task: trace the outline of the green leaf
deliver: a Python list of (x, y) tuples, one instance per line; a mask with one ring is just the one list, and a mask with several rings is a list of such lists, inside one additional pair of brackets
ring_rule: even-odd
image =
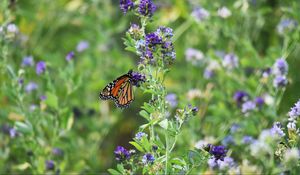
[(124, 171), (124, 169), (123, 164), (119, 164), (118, 163), (117, 168), (122, 174)]
[(167, 130), (168, 128), (168, 119), (164, 119), (163, 121), (159, 122), (159, 125), (163, 128)]
[(121, 173), (113, 169), (108, 169), (108, 172), (113, 175), (121, 175)]
[(53, 108), (57, 109), (58, 107), (58, 99), (56, 95), (49, 92), (46, 93), (47, 98), (45, 102), (46, 102), (47, 105)]
[(74, 121), (74, 117), (72, 116), (70, 116), (68, 120), (66, 129), (69, 130), (72, 128)]
[(25, 123), (17, 121), (15, 124), (17, 131), (21, 132), (22, 133), (31, 133), (33, 131), (32, 126), (30, 123)]
[(141, 152), (145, 152), (143, 148), (137, 143), (133, 141), (129, 142), (129, 143), (134, 146), (137, 150)]
[(147, 120), (149, 121), (150, 119), (149, 113), (148, 113), (144, 110), (140, 111), (139, 114)]

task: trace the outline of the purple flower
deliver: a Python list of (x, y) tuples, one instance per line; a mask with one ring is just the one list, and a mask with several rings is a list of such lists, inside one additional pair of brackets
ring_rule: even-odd
[(222, 145), (216, 146), (210, 144), (208, 145), (209, 149), (209, 153), (213, 155), (216, 159), (216, 160), (220, 159), (223, 160), (223, 159), (226, 155), (227, 151), (225, 148), (226, 147)]
[(212, 79), (210, 78), (214, 77), (215, 73), (215, 71), (207, 68), (205, 68), (204, 73), (203, 75), (205, 79)]
[(9, 134), (11, 138), (15, 138), (16, 137), (18, 133), (17, 133), (16, 129), (12, 128), (9, 129)]
[(41, 95), (40, 98), (41, 101), (43, 101), (47, 99), (47, 96), (45, 95)]
[(30, 82), (26, 85), (25, 90), (27, 93), (33, 92), (32, 91), (37, 89), (38, 87), (38, 85), (34, 82)]
[(290, 110), (288, 114), (290, 118), (294, 119), (298, 117), (299, 115), (300, 117), (300, 100), (298, 100), (295, 104)]
[(192, 110), (191, 110), (193, 115), (196, 115), (198, 113), (199, 109), (198, 107), (193, 107)]
[(39, 75), (45, 72), (46, 68), (46, 63), (43, 61), (39, 61), (36, 65), (36, 73)]
[(242, 104), (242, 111), (243, 113), (247, 113), (254, 110), (256, 107), (256, 106), (255, 102), (251, 101), (248, 101)]
[(292, 30), (297, 27), (298, 24), (297, 21), (296, 21), (292, 19), (282, 19), (277, 26), (277, 29), (278, 33), (282, 35), (283, 34), (286, 32), (288, 32)]
[(153, 53), (149, 50), (148, 49), (144, 52), (143, 53), (141, 57), (141, 61), (143, 62), (146, 62), (153, 63), (154, 61)]
[(160, 36), (163, 37), (171, 39), (169, 38), (173, 37), (173, 29), (168, 27), (162, 26), (160, 26), (156, 31), (155, 33)]
[(134, 23), (132, 23), (128, 31), (128, 32), (134, 39), (138, 40), (143, 35), (143, 31), (141, 30), (140, 26)]
[(193, 48), (189, 48), (187, 49), (186, 49), (185, 53), (185, 57), (187, 61), (192, 63), (193, 65), (197, 65), (200, 61), (204, 59), (204, 54), (199, 50)]
[(46, 170), (54, 170), (55, 168), (55, 164), (53, 160), (47, 160), (45, 163)]
[(287, 80), (286, 76), (276, 76), (273, 81), (273, 86), (276, 88), (280, 88), (284, 87), (288, 84), (288, 80)]
[(254, 140), (252, 136), (244, 136), (242, 139), (242, 143), (245, 144), (249, 144), (253, 143)]
[(67, 61), (71, 61), (75, 56), (75, 55), (74, 51), (72, 51), (68, 53), (65, 58)]
[(266, 68), (262, 70), (262, 77), (267, 78), (265, 77), (269, 77), (272, 72), (272, 69), (270, 68)]
[(143, 137), (147, 137), (148, 135), (146, 133), (142, 132), (138, 132), (135, 136), (135, 137), (137, 140), (141, 140)]
[(19, 78), (18, 81), (18, 82), (19, 85), (23, 85), (24, 83), (24, 79), (23, 78)]
[(230, 145), (234, 145), (235, 143), (234, 137), (231, 135), (226, 136), (222, 141), (222, 144), (226, 146)]
[(273, 126), (270, 130), (270, 131), (272, 135), (276, 135), (280, 137), (286, 136), (285, 135), (285, 134), (282, 129), (281, 127), (282, 127), (280, 123), (279, 122), (275, 122)]
[(255, 99), (256, 107), (257, 105), (260, 109), (264, 104), (265, 103), (263, 98), (261, 97), (256, 97)]
[(145, 164), (152, 164), (153, 163), (155, 159), (153, 155), (149, 153), (148, 153), (144, 155), (142, 159), (142, 162)]
[(169, 105), (173, 108), (175, 108), (176, 107), (178, 103), (176, 94), (172, 93), (171, 93), (167, 95), (166, 95), (165, 99)]
[(120, 146), (117, 146), (117, 147), (114, 152), (115, 156), (117, 161), (122, 161), (130, 159), (130, 155), (131, 156), (128, 150), (127, 151), (124, 147)]
[(146, 45), (150, 47), (160, 44), (162, 44), (162, 38), (158, 35), (155, 33), (150, 33), (146, 35)]
[(56, 156), (63, 156), (64, 153), (63, 150), (62, 150), (59, 148), (53, 148), (52, 150), (52, 154)]
[(23, 67), (28, 66), (33, 66), (34, 64), (33, 57), (31, 56), (28, 56), (24, 57), (22, 61), (22, 65)]
[(211, 158), (207, 160), (209, 161), (207, 162), (210, 168), (213, 169), (216, 167), (217, 167), (217, 162), (215, 158)]
[(133, 85), (138, 87), (139, 85), (140, 87), (140, 83), (142, 83), (146, 81), (146, 79), (145, 75), (141, 74), (138, 72), (129, 71), (128, 74), (130, 75), (131, 79)]
[(243, 102), (247, 101), (249, 97), (248, 93), (247, 93), (243, 91), (236, 91), (233, 97), (233, 98), (236, 102), (239, 107)]
[(151, 17), (156, 10), (156, 5), (151, 1), (153, 0), (140, 0), (140, 5), (139, 3), (138, 11), (141, 15)]
[(224, 160), (217, 160), (217, 163), (220, 170), (222, 170), (230, 168), (234, 166), (234, 160), (230, 157), (225, 157)]
[(128, 12), (126, 11), (128, 11), (134, 8), (134, 3), (130, 0), (120, 0), (120, 8), (123, 12), (124, 14)]
[(230, 129), (230, 133), (234, 133), (238, 131), (239, 129), (240, 131), (241, 126), (239, 124), (233, 123), (235, 124), (232, 124)]
[(226, 54), (223, 59), (222, 62), (223, 66), (230, 70), (231, 70), (238, 67), (239, 63), (238, 62), (238, 58), (235, 54), (231, 53), (230, 54)]
[(285, 59), (281, 58), (280, 58), (278, 59), (277, 59), (273, 66), (273, 74), (278, 76), (282, 75), (286, 75), (288, 72), (288, 64)]
[(7, 32), (12, 33), (18, 33), (19, 31), (18, 27), (14, 24), (12, 23), (10, 24), (8, 24), (7, 27)]
[[(136, 51), (138, 55), (141, 55), (147, 50), (149, 49), (146, 49), (146, 44), (145, 40), (141, 40), (143, 39), (139, 40), (138, 40), (135, 45)], [(149, 51), (149, 52), (153, 53), (150, 51)]]
[(191, 14), (192, 18), (193, 16), (194, 18), (197, 22), (201, 22), (207, 19), (208, 19), (209, 15), (210, 16), (209, 12), (205, 9), (201, 7), (197, 8), (195, 8)]
[(80, 41), (77, 45), (76, 49), (78, 53), (79, 52), (82, 52), (88, 48), (89, 48), (89, 42), (87, 41)]

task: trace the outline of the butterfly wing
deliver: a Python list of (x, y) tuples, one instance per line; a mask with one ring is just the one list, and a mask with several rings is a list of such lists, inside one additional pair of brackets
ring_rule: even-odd
[(128, 81), (124, 83), (121, 88), (119, 92), (118, 97), (119, 98), (115, 99), (115, 103), (117, 107), (124, 108), (128, 107), (133, 100), (134, 100), (133, 91), (133, 87), (131, 83), (131, 81)]
[(99, 95), (100, 99), (105, 100), (110, 99), (117, 100), (119, 92), (124, 85), (124, 83), (129, 82), (130, 78), (127, 74), (126, 74), (119, 77), (115, 80), (107, 85), (100, 93)]

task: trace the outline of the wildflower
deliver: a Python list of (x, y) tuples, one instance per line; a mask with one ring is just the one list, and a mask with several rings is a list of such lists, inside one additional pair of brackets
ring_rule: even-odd
[(130, 155), (131, 156), (128, 150), (127, 151), (124, 147), (120, 146), (117, 146), (117, 147), (114, 152), (115, 156), (117, 161), (122, 161), (130, 159)]
[(153, 163), (155, 159), (153, 155), (149, 153), (148, 153), (144, 155), (142, 159), (142, 162), (145, 164), (152, 164)]
[(286, 76), (276, 76), (273, 81), (273, 86), (276, 88), (280, 88), (284, 87), (288, 84), (288, 80), (287, 80)]
[(220, 170), (223, 170), (228, 169), (234, 166), (234, 162), (233, 158), (229, 157), (225, 157), (224, 160), (217, 160), (217, 163)]
[(40, 98), (41, 101), (43, 101), (47, 99), (47, 96), (45, 95), (41, 95)]
[(247, 113), (254, 110), (256, 107), (256, 106), (255, 102), (251, 101), (248, 101), (242, 104), (242, 111), (243, 113)]
[(138, 39), (141, 38), (142, 34), (143, 36), (143, 32), (140, 27), (140, 26), (134, 23), (132, 24), (131, 25), (128, 31), (128, 34), (134, 38), (134, 39)]
[(239, 107), (242, 103), (243, 103), (247, 101), (249, 97), (248, 93), (247, 93), (244, 91), (236, 91), (233, 97), (233, 98)]
[(140, 3), (138, 9), (139, 14), (143, 16), (151, 17), (156, 10), (157, 7), (156, 6), (152, 1), (153, 0), (140, 0)]
[(56, 156), (63, 156), (64, 153), (63, 150), (62, 150), (59, 148), (53, 148), (52, 150), (52, 154)]
[(143, 137), (147, 137), (148, 135), (146, 133), (142, 132), (138, 132), (135, 136), (135, 137), (137, 140), (141, 140)]
[(18, 28), (15, 24), (11, 23), (13, 24), (8, 24), (7, 27), (7, 32), (12, 33), (18, 33), (19, 29)]
[(16, 129), (12, 128), (9, 129), (9, 134), (11, 138), (15, 138), (16, 137), (18, 133), (17, 133)]
[(231, 16), (231, 11), (226, 7), (224, 6), (218, 9), (218, 15), (223, 18), (229, 18), (227, 17)]
[(287, 32), (291, 31), (295, 28), (296, 28), (298, 24), (297, 21), (296, 21), (292, 19), (282, 19), (277, 26), (277, 32), (282, 35)]
[(168, 27), (160, 26), (156, 31), (155, 33), (160, 36), (163, 37), (170, 39), (172, 36), (173, 38), (173, 29)]
[(137, 86), (141, 86), (139, 85), (147, 80), (146, 79), (145, 75), (141, 74), (138, 72), (130, 72), (131, 74), (131, 80), (133, 85), (139, 87)]
[(277, 59), (273, 66), (273, 74), (278, 76), (285, 75), (288, 73), (288, 65), (285, 59), (281, 58)]
[(231, 135), (226, 136), (222, 141), (222, 144), (226, 146), (235, 144), (235, 141), (233, 136)]
[(36, 73), (39, 75), (45, 72), (46, 68), (46, 63), (43, 61), (39, 61), (36, 65)]
[(55, 164), (53, 160), (48, 160), (45, 162), (45, 166), (47, 170), (54, 170), (55, 168)]
[(273, 125), (273, 126), (270, 130), (271, 134), (274, 135), (281, 137), (285, 136), (285, 134), (281, 128), (281, 124), (279, 122), (275, 122)]
[(89, 42), (87, 41), (81, 41), (77, 44), (76, 48), (77, 52), (82, 52), (87, 49), (89, 48)]
[(260, 109), (264, 104), (265, 103), (263, 98), (261, 97), (256, 97), (255, 100), (256, 107), (257, 105)]
[(24, 84), (24, 79), (23, 78), (19, 78), (18, 81), (18, 83), (20, 86)]
[(238, 57), (235, 55), (231, 53), (230, 54), (226, 54), (223, 59), (222, 61), (222, 65), (226, 68), (230, 70), (231, 70), (238, 67), (239, 63), (238, 62)]
[(22, 61), (22, 65), (23, 67), (28, 66), (33, 66), (34, 64), (33, 57), (31, 56), (25, 56)]
[(242, 143), (245, 144), (249, 144), (253, 143), (254, 140), (252, 136), (244, 136), (242, 139)]
[(176, 59), (176, 52), (174, 51), (174, 47), (172, 42), (168, 41), (167, 41), (162, 44), (162, 49), (161, 53), (162, 51), (164, 61), (167, 61), (169, 57), (170, 61), (169, 60), (170, 64), (172, 62)]
[(74, 51), (70, 51), (66, 56), (65, 58), (67, 61), (71, 61), (75, 56), (75, 55)]
[(207, 162), (210, 168), (213, 169), (216, 167), (217, 167), (217, 162), (215, 158), (211, 158), (207, 160), (209, 161)]
[(167, 95), (166, 96), (165, 98), (167, 102), (172, 108), (175, 108), (176, 107), (178, 103), (176, 94), (172, 93), (171, 93)]
[(209, 149), (209, 153), (213, 155), (216, 159), (217, 160), (219, 159), (224, 160), (222, 159), (226, 156), (227, 150), (224, 148), (226, 147), (222, 145), (218, 146), (215, 146), (210, 144), (208, 145)]
[(33, 92), (32, 91), (37, 89), (38, 87), (38, 85), (34, 82), (30, 82), (26, 85), (25, 90), (27, 93)]
[(300, 100), (299, 100), (295, 103), (294, 107), (291, 108), (288, 114), (290, 118), (296, 119), (296, 117), (300, 116)]
[(270, 68), (266, 68), (262, 70), (262, 77), (265, 78), (266, 78), (270, 76), (272, 72), (272, 69)]
[(241, 126), (239, 124), (233, 123), (235, 124), (232, 124), (230, 129), (230, 133), (234, 133), (238, 131), (239, 129), (240, 131)]
[(195, 8), (191, 14), (191, 15), (197, 22), (201, 22), (209, 18), (210, 15), (208, 11), (205, 9), (201, 7), (197, 8)]
[(286, 165), (296, 165), (300, 158), (300, 154), (298, 149), (296, 148), (290, 148), (292, 149), (287, 149), (283, 156), (283, 161), (285, 164)]
[(193, 115), (196, 115), (199, 110), (198, 107), (193, 107), (191, 110)]
[(120, 0), (120, 8), (123, 12), (124, 14), (128, 13), (126, 12), (134, 8), (134, 3), (130, 0)]
[(155, 33), (150, 33), (146, 35), (146, 45), (150, 47), (160, 44), (162, 44), (162, 38), (158, 35)]
[(211, 79), (215, 74), (215, 72), (214, 71), (207, 68), (204, 70), (203, 77), (206, 79)]
[(191, 48), (188, 48), (185, 52), (185, 56), (187, 61), (192, 63), (193, 65), (197, 65), (200, 61), (204, 59), (204, 54), (199, 50)]

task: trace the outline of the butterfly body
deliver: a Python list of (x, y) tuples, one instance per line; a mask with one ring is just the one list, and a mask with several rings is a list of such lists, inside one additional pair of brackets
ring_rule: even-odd
[(125, 108), (129, 106), (132, 101), (134, 100), (133, 91), (133, 84), (132, 84), (134, 81), (132, 76), (132, 72), (131, 69), (128, 73), (123, 75), (119, 77), (115, 80), (107, 85), (100, 93), (99, 97), (103, 100), (107, 100), (110, 99), (114, 101), (117, 107), (121, 108)]

